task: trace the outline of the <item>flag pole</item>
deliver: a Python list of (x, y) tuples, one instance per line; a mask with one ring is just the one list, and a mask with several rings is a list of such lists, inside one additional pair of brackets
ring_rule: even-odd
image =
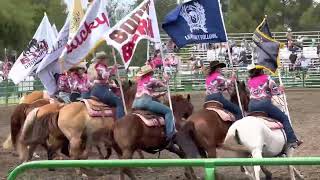
[(149, 52), (150, 50), (150, 42), (151, 41), (147, 40), (147, 62), (149, 60), (150, 56)]
[[(235, 86), (238, 102), (239, 106), (243, 117), (244, 117), (244, 114), (241, 101), (240, 97), (239, 92), (237, 81), (235, 81)], [(234, 68), (231, 55), (230, 48), (228, 40), (227, 43), (228, 55), (230, 63), (232, 70), (232, 72), (234, 72)]]
[[(171, 95), (169, 84), (169, 81), (166, 82), (167, 90), (167, 94), (168, 98), (169, 106), (172, 112), (172, 115), (175, 122), (175, 117), (174, 117), (172, 104)], [(164, 54), (163, 52), (162, 41), (159, 33), (159, 41), (158, 43), (160, 43), (160, 51), (162, 64), (163, 64)], [(151, 0), (152, 1), (151, 3), (155, 6), (154, 2), (155, 1)], [(164, 69), (163, 67), (163, 71), (168, 77), (168, 75), (164, 70)], [(155, 16), (156, 20), (157, 18), (157, 14), (155, 13), (156, 18)], [(154, 42), (156, 43), (158, 42)]]
[[(228, 40), (228, 38), (225, 26), (224, 21), (221, 5), (220, 0), (218, 0), (218, 3), (221, 16), (224, 29), (226, 36), (227, 43), (226, 41), (226, 43), (228, 51), (228, 57), (230, 61), (231, 69), (232, 67), (232, 71), (233, 73), (234, 69), (231, 55), (230, 48)], [(241, 101), (240, 97), (239, 92), (237, 81), (235, 81), (235, 86), (238, 102), (242, 115), (244, 118), (244, 114)]]
[[(287, 114), (290, 124), (292, 125), (291, 118), (289, 112), (287, 101), (287, 100), (285, 92), (283, 92), (284, 102), (285, 110)], [(278, 74), (279, 82), (281, 86), (284, 86), (282, 81), (281, 74), (281, 70), (279, 67), (278, 72)]]
[(125, 101), (124, 96), (122, 85), (122, 84), (119, 73), (117, 65), (116, 57), (114, 48), (112, 48), (112, 53), (114, 61), (114, 65), (115, 64), (117, 68), (116, 72), (117, 78), (119, 82), (120, 89), (121, 95), (122, 100), (125, 114), (127, 114), (127, 110)]

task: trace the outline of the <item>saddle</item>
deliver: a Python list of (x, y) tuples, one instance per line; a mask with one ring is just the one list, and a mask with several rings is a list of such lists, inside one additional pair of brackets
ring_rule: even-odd
[(136, 109), (131, 113), (139, 117), (146, 126), (151, 127), (161, 127), (165, 125), (165, 121), (163, 117), (162, 116), (148, 111), (142, 110), (136, 110)]
[(230, 112), (224, 109), (223, 108), (223, 104), (217, 101), (208, 101), (204, 103), (204, 108), (207, 110), (211, 111), (215, 111), (220, 117), (223, 121), (235, 122), (234, 121), (236, 120), (234, 115)]
[(267, 113), (258, 111), (254, 111), (256, 112), (251, 112), (246, 115), (248, 116), (252, 116), (261, 118), (266, 126), (272, 130), (283, 129), (283, 124), (275, 119), (268, 117)]
[(80, 100), (85, 103), (89, 116), (94, 117), (112, 117), (113, 115), (113, 113), (112, 108), (105, 104), (99, 101), (95, 98), (90, 98), (92, 99), (86, 99)]

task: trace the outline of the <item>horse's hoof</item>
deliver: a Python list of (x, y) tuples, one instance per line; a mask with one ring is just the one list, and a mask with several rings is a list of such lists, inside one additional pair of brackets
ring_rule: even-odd
[(55, 171), (55, 169), (53, 168), (49, 168), (48, 171)]
[(87, 175), (84, 173), (82, 173), (81, 176), (83, 179), (88, 179), (88, 175)]
[(154, 170), (150, 167), (147, 168), (150, 173), (154, 173)]
[(41, 156), (36, 153), (34, 153), (33, 156), (35, 158), (41, 158), (39, 157)]
[(272, 180), (272, 175), (267, 175), (266, 178), (266, 180)]

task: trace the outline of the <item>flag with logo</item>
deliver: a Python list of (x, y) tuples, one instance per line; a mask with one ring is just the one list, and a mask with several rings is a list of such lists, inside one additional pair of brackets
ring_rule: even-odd
[(117, 49), (121, 56), (124, 64), (127, 69), (131, 61), (137, 45), (141, 39), (147, 39), (156, 43), (160, 43), (160, 37), (155, 9), (154, 4), (152, 0), (145, 0), (129, 14), (121, 20), (113, 27), (110, 30), (105, 37), (107, 44), (112, 46)]
[(56, 39), (52, 49), (44, 58), (39, 64), (36, 73), (38, 73), (44, 69), (50, 64), (53, 62), (58, 60), (68, 41), (69, 36), (70, 18), (69, 16), (68, 16), (64, 25), (60, 31)]
[(165, 21), (162, 27), (167, 33), (175, 43), (180, 48), (187, 44), (210, 43), (225, 42), (227, 41), (227, 37), (225, 29), (221, 10), (219, 0), (193, 0), (182, 4), (178, 6), (166, 15)]
[(82, 20), (79, 27), (77, 31), (74, 35), (68, 42), (60, 57), (63, 70), (67, 70), (80, 62), (96, 47), (102, 42), (104, 41), (104, 36), (110, 27), (108, 16), (106, 9), (106, 0), (95, 0), (90, 6)]
[(267, 18), (264, 18), (261, 24), (258, 26), (253, 34), (253, 40), (256, 45), (255, 51), (257, 55), (257, 59), (255, 63), (257, 68), (264, 68), (272, 72), (273, 73), (275, 73), (280, 63), (279, 56), (279, 52), (282, 45), (282, 44), (274, 39), (271, 33), (268, 25)]
[(28, 45), (18, 58), (14, 64), (12, 68), (9, 73), (9, 78), (12, 79), (15, 84), (17, 84), (22, 81), (36, 69), (42, 60), (52, 48), (56, 38), (52, 29), (52, 27), (49, 21), (47, 16), (45, 14), (37, 30), (32, 39), (29, 43)]

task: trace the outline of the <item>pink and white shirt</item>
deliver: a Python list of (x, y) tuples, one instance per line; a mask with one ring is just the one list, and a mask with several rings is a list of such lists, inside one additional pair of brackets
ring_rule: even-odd
[(284, 93), (281, 91), (280, 90), (275, 82), (270, 76), (264, 74), (259, 76), (251, 78), (250, 78), (248, 82), (248, 86), (250, 91), (250, 99), (255, 99), (259, 100), (264, 99), (271, 99), (273, 95), (278, 95)]
[(226, 80), (219, 72), (215, 72), (206, 77), (206, 94), (209, 95), (215, 93), (220, 93), (226, 90), (228, 90), (232, 88), (234, 84), (235, 79)]
[(149, 76), (142, 77), (142, 78), (138, 80), (137, 85), (137, 89), (136, 98), (138, 98), (144, 95), (154, 96), (155, 92), (154, 89), (157, 87), (164, 87), (165, 85), (162, 81), (155, 78), (152, 78), (152, 75), (147, 75)]
[(109, 77), (114, 74), (115, 74), (115, 68), (111, 68), (111, 69), (107, 67), (107, 65), (101, 63), (97, 63), (95, 66), (95, 70), (97, 71), (97, 79), (93, 81), (95, 82), (93, 83), (98, 83), (107, 84), (109, 80)]
[(74, 92), (85, 93), (89, 92), (92, 86), (87, 74), (83, 74), (81, 75), (77, 73), (73, 73), (71, 77), (70, 85), (71, 87), (71, 91)]
[(68, 93), (72, 92), (71, 91), (70, 83), (71, 84), (70, 76), (66, 74), (60, 74), (60, 75), (57, 82), (58, 90), (59, 91)]

